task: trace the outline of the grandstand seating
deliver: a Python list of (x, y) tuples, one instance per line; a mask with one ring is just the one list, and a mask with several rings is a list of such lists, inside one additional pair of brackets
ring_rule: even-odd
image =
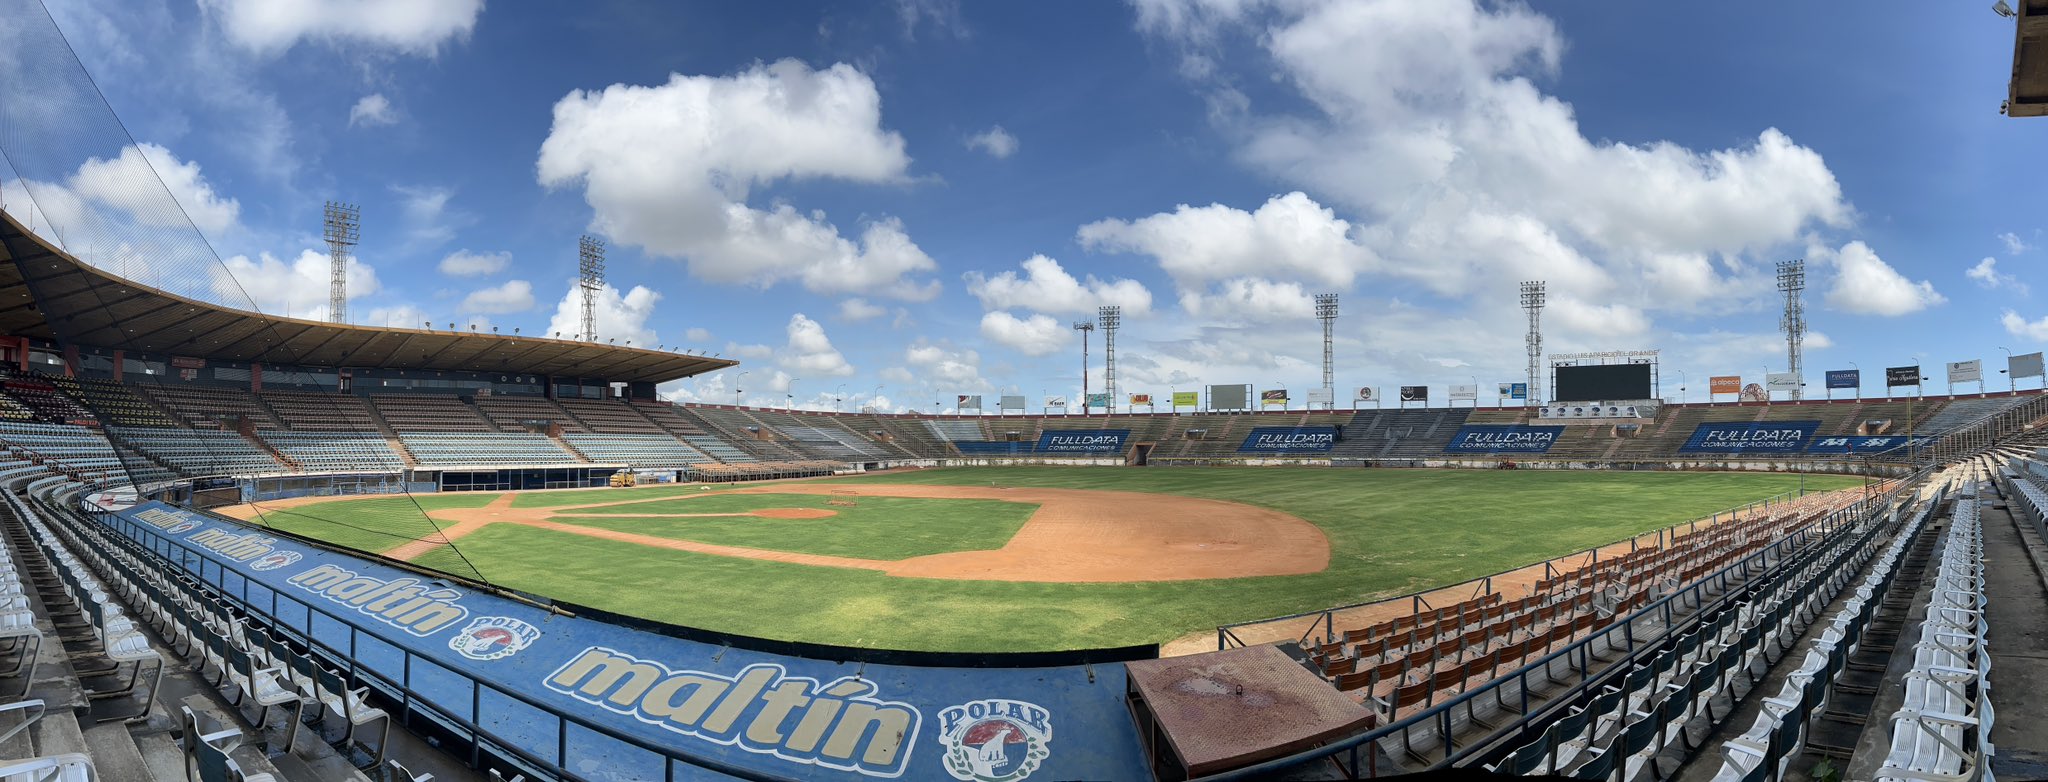
[(401, 432), (400, 438), (406, 448), (421, 465), (438, 467), (459, 466), (532, 466), (577, 464), (581, 461), (545, 435), (529, 433)]
[(590, 432), (608, 434), (663, 434), (664, 430), (642, 413), (638, 407), (621, 400), (560, 399), (555, 402)]
[(63, 393), (52, 383), (46, 379), (9, 376), (0, 381), (0, 388), (21, 405), (33, 411), (35, 420), (48, 423), (93, 422), (98, 421), (88, 410)]
[(176, 422), (155, 406), (135, 394), (125, 385), (104, 379), (49, 377), (52, 384), (77, 399), (83, 400), (105, 424), (115, 426), (177, 426)]
[(257, 429), (279, 429), (285, 426), (253, 395), (236, 391), (174, 386), (163, 383), (146, 383), (131, 385), (144, 397), (154, 402), (168, 412), (183, 425), (201, 429), (236, 429), (235, 421), (246, 420)]
[(186, 475), (246, 475), (285, 472), (286, 467), (238, 433), (229, 431), (114, 427), (109, 430), (110, 436), (136, 449), (163, 464)]
[(2025, 397), (1993, 397), (1973, 399), (1953, 399), (1944, 407), (1923, 419), (1916, 427), (1916, 434), (1938, 435), (2003, 411), (2025, 401)]
[(680, 468), (715, 461), (710, 457), (671, 436), (664, 434), (564, 434), (563, 439), (595, 463), (615, 463), (646, 468)]
[(387, 439), (379, 433), (337, 432), (265, 431), (259, 437), (306, 472), (355, 471), (395, 471), (403, 468), (405, 464), (401, 456), (392, 450)]
[(474, 406), (499, 429), (508, 432), (527, 431), (538, 422), (538, 430), (545, 430), (549, 424), (559, 425), (564, 432), (586, 433), (589, 429), (547, 398), (491, 395), (476, 397)]
[(471, 406), (458, 397), (437, 395), (381, 394), (369, 396), (369, 400), (376, 412), (393, 430), (401, 435), (412, 432), (491, 432), (495, 430), (491, 424)]
[(298, 431), (373, 432), (381, 429), (369, 404), (363, 397), (353, 394), (266, 390), (261, 395), (262, 400), (272, 409), (289, 429)]

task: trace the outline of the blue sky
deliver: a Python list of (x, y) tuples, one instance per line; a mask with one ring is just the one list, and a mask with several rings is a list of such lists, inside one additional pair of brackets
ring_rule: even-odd
[[(355, 322), (573, 332), (575, 240), (586, 231), (607, 239), (610, 283), (598, 336), (738, 356), (740, 369), (665, 387), (679, 399), (927, 409), (957, 393), (1078, 395), (1080, 358), (1072, 323), (1106, 302), (1126, 307), (1118, 347), (1121, 391), (1159, 394), (1200, 384), (1319, 385), (1321, 350), (1308, 296), (1339, 292), (1338, 388), (1517, 381), (1524, 361), (1516, 281), (1548, 279), (1547, 345), (1554, 351), (1662, 349), (1669, 386), (1682, 370), (1697, 401), (1708, 376), (1784, 370), (1771, 264), (1803, 256), (1809, 265), (1807, 383), (1831, 368), (1986, 358), (1991, 369), (2048, 341), (2037, 187), (2009, 173), (2042, 167), (2048, 125), (1998, 116), (2013, 51), (2011, 23), (1977, 7), (1888, 2), (1852, 15), (1823, 4), (1500, 4), (1437, 0), (1138, 0), (1121, 3), (483, 3), (478, 0), (114, 0), (51, 0), (51, 11), (146, 154), (261, 310), (321, 317), (327, 295), (319, 209), (328, 198), (361, 204), (364, 226), (348, 316)], [(1091, 386), (1101, 386), (1099, 333)], [(87, 199), (91, 178), (68, 180)]]

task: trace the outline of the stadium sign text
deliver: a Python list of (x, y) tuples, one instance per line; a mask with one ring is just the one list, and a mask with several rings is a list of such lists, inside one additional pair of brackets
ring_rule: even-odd
[(440, 588), (428, 590), (418, 579), (406, 578), (386, 580), (364, 575), (329, 564), (324, 564), (289, 578), (288, 583), (314, 593), (417, 636), (426, 636), (468, 617), (468, 609), (454, 602), (462, 594), (456, 590)]
[(1468, 425), (1461, 428), (1445, 447), (1446, 453), (1546, 453), (1565, 429), (1561, 426), (1487, 425)]
[(1070, 431), (1050, 430), (1043, 433), (1037, 447), (1037, 452), (1070, 453), (1120, 453), (1129, 434), (1129, 430), (1076, 430)]
[(1320, 452), (1327, 452), (1333, 449), (1337, 431), (1335, 426), (1305, 426), (1301, 427), (1257, 427), (1247, 436), (1238, 449), (1239, 453)]
[[(1817, 438), (1807, 449), (1807, 453), (1824, 454), (1875, 454), (1893, 450), (1905, 446), (1909, 438), (1902, 435), (1881, 436), (1827, 437)], [(1917, 443), (1925, 438), (1915, 437), (1911, 439)]]
[(1762, 452), (1796, 453), (1805, 450), (1806, 445), (1820, 425), (1819, 421), (1810, 421), (1704, 423), (1699, 425), (1684, 445), (1679, 448), (1679, 453), (1729, 453)]
[(922, 715), (909, 704), (876, 699), (877, 683), (857, 676), (845, 676), (823, 684), (817, 679), (791, 675), (781, 664), (752, 664), (732, 676), (692, 670), (672, 670), (661, 663), (602, 647), (590, 647), (545, 678), (545, 687), (578, 700), (683, 735), (831, 769), (885, 777), (900, 776), (910, 755), (906, 739), (917, 734)]

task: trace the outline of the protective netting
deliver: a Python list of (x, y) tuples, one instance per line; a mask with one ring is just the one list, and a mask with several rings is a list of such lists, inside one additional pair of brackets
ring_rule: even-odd
[[(32, 237), (8, 229), (7, 250), (15, 261), (48, 255), (45, 244), (109, 274), (174, 295), (237, 311), (260, 312), (165, 181), (185, 175), (159, 146), (138, 143), (112, 109), (41, 0), (0, 0), (0, 207)], [(388, 436), (371, 421), (342, 415), (320, 423), (316, 432), (294, 432), (277, 408), (247, 385), (235, 390), (227, 374), (208, 367), (209, 387), (186, 362), (205, 363), (205, 357), (145, 353), (129, 329), (93, 332), (93, 344), (84, 344), (85, 330), (49, 308), (106, 312), (130, 291), (78, 285), (78, 276), (44, 277), (23, 273), (58, 344), (80, 355), (70, 368), (39, 365), (27, 373), (6, 367), (3, 390), (10, 409), (27, 408), (35, 423), (0, 422), (12, 452), (70, 452), (69, 462), (97, 467), (118, 464), (110, 483), (142, 487), (182, 484), (203, 496), (212, 477), (226, 490), (269, 469), (269, 486), (283, 486), (301, 471), (281, 449), (287, 442), (319, 451), (323, 437), (345, 446), (350, 438), (367, 446)], [(252, 521), (377, 552), (424, 544), (430, 565), (467, 578), (483, 579), (406, 490), (403, 469), (383, 477), (322, 483), (319, 493), (393, 492), (378, 514), (294, 507), (287, 512), (257, 504)], [(298, 392), (341, 396), (337, 371), (306, 367), (274, 323), (241, 342), (291, 369)], [(67, 419), (72, 408), (82, 408), (93, 419), (76, 428)]]

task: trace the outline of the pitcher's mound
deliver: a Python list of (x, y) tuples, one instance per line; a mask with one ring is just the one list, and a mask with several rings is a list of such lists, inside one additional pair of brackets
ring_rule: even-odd
[(769, 508), (750, 511), (743, 515), (765, 518), (788, 519), (810, 519), (831, 517), (837, 515), (837, 511), (828, 509), (810, 508)]

